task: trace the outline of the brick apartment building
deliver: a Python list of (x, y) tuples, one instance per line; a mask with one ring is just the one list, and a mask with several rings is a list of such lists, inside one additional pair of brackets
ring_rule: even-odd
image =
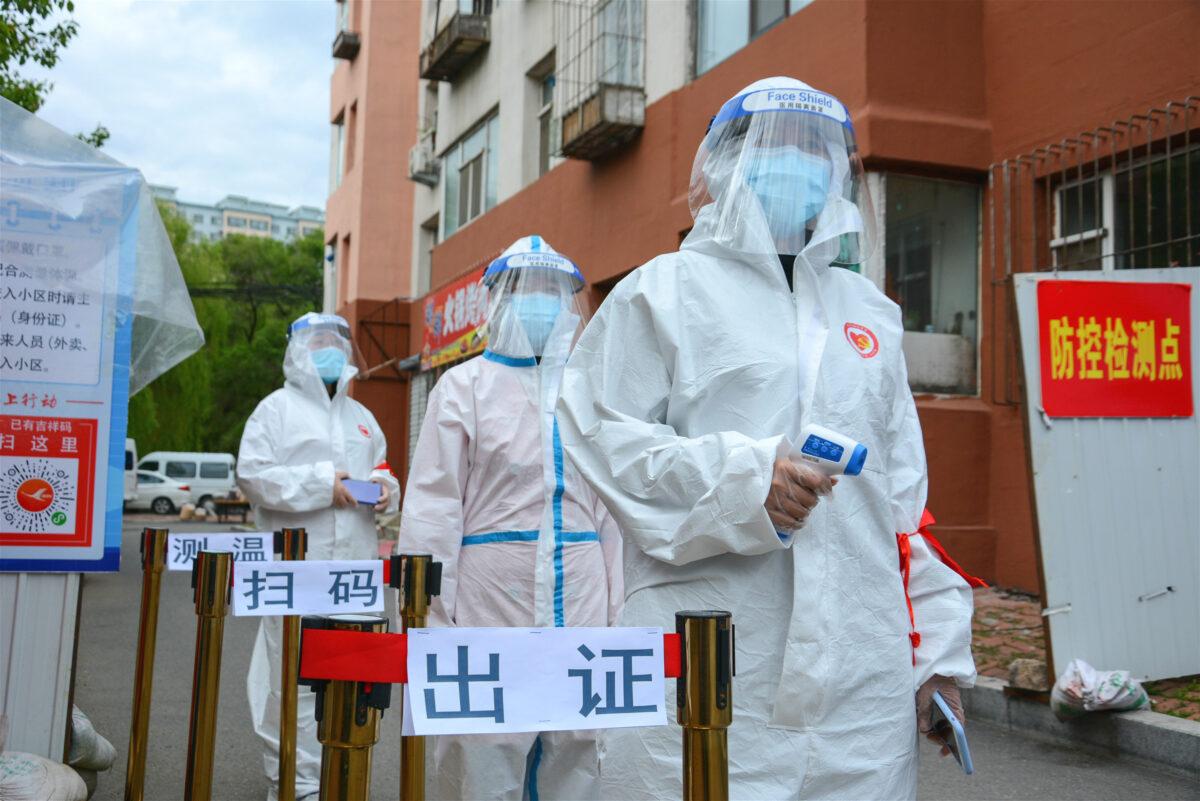
[(350, 317), (369, 365), (354, 393), (372, 408), (389, 437), (392, 464), (403, 479), (426, 397), (449, 356), (426, 351), (426, 322), (478, 269), (519, 235), (537, 232), (582, 265), (594, 309), (620, 278), (654, 255), (676, 249), (692, 224), (686, 196), (692, 161), (709, 119), (723, 101), (757, 78), (787, 74), (840, 97), (853, 116), (884, 244), (860, 270), (901, 306), (907, 333), (904, 346), (929, 454), (930, 499), (940, 539), (971, 570), (1003, 586), (1038, 588), (1028, 458), (1011, 305), (1012, 272), (1055, 269), (1118, 269), (1200, 263), (1200, 56), (1195, 45), (1200, 7), (1186, 0), (1096, 3), (1012, 0), (429, 0), (418, 3), (339, 0), (339, 28), (333, 45), (331, 187), (327, 211), (326, 307)]

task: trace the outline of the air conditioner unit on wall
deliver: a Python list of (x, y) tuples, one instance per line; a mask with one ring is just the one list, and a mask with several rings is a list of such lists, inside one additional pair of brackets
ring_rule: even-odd
[(440, 173), (440, 161), (433, 151), (433, 136), (423, 137), (410, 151), (409, 162), (409, 179), (431, 187), (436, 186)]

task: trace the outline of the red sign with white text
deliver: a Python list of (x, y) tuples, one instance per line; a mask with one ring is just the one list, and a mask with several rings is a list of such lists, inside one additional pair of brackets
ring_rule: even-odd
[(427, 297), (424, 302), (424, 335), (420, 366), (426, 370), (481, 352), (487, 344), (480, 329), (486, 318), (488, 299), (487, 289), (480, 282), (484, 271), (480, 268), (457, 280)]
[(1190, 417), (1193, 413), (1191, 350), (1190, 284), (1052, 280), (1038, 282), (1038, 314), (1042, 403), (1045, 413), (1052, 417)]
[(0, 415), (0, 546), (46, 545), (86, 547), (91, 544), (93, 533), (92, 520), (95, 464), (98, 420), (86, 419)]

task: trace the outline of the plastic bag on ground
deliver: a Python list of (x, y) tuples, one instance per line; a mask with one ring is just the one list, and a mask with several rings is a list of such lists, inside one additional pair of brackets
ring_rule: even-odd
[(96, 731), (90, 720), (77, 706), (72, 706), (72, 735), (70, 751), (67, 762), (71, 767), (94, 771), (105, 771), (111, 767), (116, 757), (116, 750), (110, 742)]
[(1073, 659), (1056, 682), (1051, 693), (1051, 708), (1057, 718), (1062, 721), (1078, 717), (1088, 712), (1101, 711), (1126, 711), (1150, 707), (1149, 696), (1139, 682), (1131, 677), (1128, 671), (1099, 671), (1080, 659)]
[(9, 751), (0, 754), (0, 797), (6, 801), (86, 801), (88, 793), (84, 780), (72, 768), (37, 755), (21, 752)]

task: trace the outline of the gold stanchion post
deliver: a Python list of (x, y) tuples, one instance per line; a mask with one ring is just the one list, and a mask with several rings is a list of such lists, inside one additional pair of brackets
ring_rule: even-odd
[(168, 530), (145, 527), (142, 532), (140, 546), (143, 572), (130, 732), (124, 801), (143, 801), (149, 719), (150, 714), (161, 580), (166, 565)]
[(677, 719), (683, 730), (683, 801), (729, 801), (727, 730), (732, 720), (732, 679), (734, 672), (732, 614), (724, 611), (683, 611), (676, 614), (676, 629), (681, 637), (682, 674), (677, 681)]
[[(278, 801), (295, 801), (297, 718), (298, 694), (297, 684), (299, 661), (300, 617), (293, 615), (282, 617), (281, 684), (278, 783)], [(284, 529), (278, 533), (279, 543), (278, 550), (283, 560), (304, 560), (306, 555), (306, 532), (304, 528)]]
[(196, 611), (198, 617), (184, 797), (186, 801), (210, 801), (211, 794), (224, 621), (228, 610), (232, 561), (232, 553), (200, 552), (192, 569)]
[[(370, 789), (371, 749), (378, 740), (381, 715), (390, 703), (391, 684), (334, 680), (322, 681), (307, 682), (317, 692), (316, 713), (319, 739), (322, 745), (322, 759), (320, 783), (320, 801), (367, 801)], [(320, 617), (304, 617), (301, 629), (323, 628), (382, 633), (387, 631), (386, 618), (367, 614), (349, 614)]]
[[(425, 554), (399, 554), (391, 557), (391, 584), (399, 590), (401, 628), (404, 633), (413, 628), (423, 628), (426, 624), (429, 606), (434, 596), (440, 595), (441, 563), (433, 561), (432, 556)], [(402, 736), (401, 741), (401, 766), (400, 801), (424, 801), (426, 784), (425, 769), (425, 738), (420, 736)], [(403, 718), (403, 695), (401, 695), (400, 707)]]

